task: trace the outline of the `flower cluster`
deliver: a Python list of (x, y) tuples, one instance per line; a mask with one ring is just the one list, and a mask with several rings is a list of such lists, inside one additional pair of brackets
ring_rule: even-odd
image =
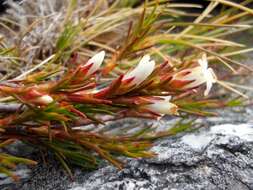
[[(131, 70), (123, 74), (111, 81), (107, 87), (101, 87), (94, 77), (100, 69), (105, 57), (105, 52), (102, 51), (96, 54), (85, 63), (80, 65), (73, 71), (68, 72), (59, 80), (55, 82), (50, 82), (27, 87), (20, 85), (14, 88), (7, 86), (0, 86), (1, 92), (6, 95), (14, 95), (25, 103), (36, 106), (46, 106), (53, 103), (60, 105), (82, 104), (104, 105), (108, 109), (114, 110), (119, 114), (125, 114), (125, 116), (137, 117), (159, 117), (165, 114), (170, 115), (178, 115), (179, 106), (173, 102), (173, 98), (190, 90), (195, 89), (206, 83), (206, 89), (203, 94), (207, 96), (210, 91), (212, 86), (217, 80), (212, 68), (208, 68), (207, 58), (205, 54), (197, 62), (198, 65), (191, 68), (167, 71), (163, 66), (157, 66), (154, 60), (148, 55), (143, 56), (137, 65)], [(70, 109), (76, 114), (82, 112), (75, 109)], [(86, 113), (81, 114), (86, 116)], [(170, 95), (167, 93), (173, 93)], [(153, 95), (152, 88), (154, 92)]]

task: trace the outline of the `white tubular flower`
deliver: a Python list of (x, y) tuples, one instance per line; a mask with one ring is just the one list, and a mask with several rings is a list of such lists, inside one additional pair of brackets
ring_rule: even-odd
[(206, 89), (204, 93), (204, 94), (206, 97), (209, 93), (211, 89), (213, 84), (217, 82), (217, 78), (212, 68), (208, 68), (208, 63), (207, 59), (206, 54), (203, 54), (202, 58), (198, 60), (199, 66), (196, 67), (191, 69), (187, 69), (182, 71), (183, 72), (190, 71), (184, 76), (182, 76), (180, 71), (178, 74), (177, 73), (174, 79), (179, 80), (188, 81), (192, 81), (192, 82), (184, 86), (183, 89), (187, 89), (196, 87), (206, 83)]
[(176, 115), (179, 113), (177, 112), (178, 108), (177, 105), (174, 104), (170, 102), (171, 98), (171, 96), (166, 96), (164, 97), (160, 97), (163, 99), (159, 100), (155, 100), (154, 103), (150, 104), (144, 106), (144, 108), (149, 110), (158, 114), (165, 115), (163, 114), (170, 115)]
[(155, 67), (155, 62), (152, 60), (150, 60), (150, 56), (149, 55), (145, 55), (140, 61), (138, 65), (131, 71), (128, 73), (123, 77), (123, 81), (129, 79), (133, 78), (133, 81), (132, 79), (131, 84), (139, 85), (141, 83), (145, 80), (146, 80), (148, 76), (152, 73)]
[(52, 97), (48, 95), (41, 95), (43, 96), (34, 99), (33, 102), (36, 103), (44, 105), (47, 105), (53, 102), (54, 101)]
[(91, 58), (90, 58), (84, 66), (84, 67), (89, 65), (92, 64), (88, 71), (87, 71), (86, 75), (89, 76), (95, 73), (100, 67), (103, 62), (105, 55), (105, 51), (102, 51), (96, 54)]

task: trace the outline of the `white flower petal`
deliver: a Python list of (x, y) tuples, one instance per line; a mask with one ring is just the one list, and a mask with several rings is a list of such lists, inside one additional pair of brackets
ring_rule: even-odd
[(207, 77), (213, 82), (211, 83), (216, 83), (217, 82), (217, 78), (212, 68), (208, 68), (207, 72), (208, 70), (208, 73), (209, 76)]
[(212, 83), (213, 84), (211, 81), (207, 81), (206, 84), (206, 90), (204, 92), (204, 96), (207, 96), (209, 93), (212, 87)]
[(183, 89), (187, 89), (196, 87), (206, 83), (206, 89), (204, 93), (204, 94), (206, 97), (209, 93), (211, 89), (213, 84), (216, 83), (217, 79), (217, 78), (212, 69), (213, 68), (208, 68), (208, 63), (207, 59), (206, 54), (203, 54), (202, 58), (198, 60), (199, 66), (196, 67), (191, 69), (187, 69), (180, 72), (184, 72), (189, 71), (189, 72), (190, 73), (185, 76), (181, 76), (180, 73), (176, 74), (174, 78), (178, 80), (187, 81), (194, 81), (184, 86)]
[(155, 67), (155, 63), (154, 61), (150, 61), (150, 57), (149, 55), (145, 55), (141, 60), (137, 66), (133, 70), (126, 74), (123, 78), (123, 80), (128, 80), (126, 79), (134, 78), (132, 82), (134, 84), (138, 85), (143, 82), (143, 81), (147, 79), (147, 78), (153, 71)]
[(203, 54), (201, 59), (198, 60), (199, 65), (200, 65), (203, 70), (207, 70), (208, 68), (208, 63), (206, 54)]
[(165, 100), (162, 101), (168, 101), (168, 103), (171, 99), (171, 96), (159, 96)]
[(168, 97), (163, 97), (162, 96), (163, 100), (156, 100), (154, 103), (144, 106), (147, 110), (148, 109), (153, 112), (164, 115), (165, 114), (169, 115), (176, 114), (177, 114), (177, 106), (174, 104), (170, 102), (171, 96), (166, 96)]
[(86, 66), (92, 64), (92, 65), (88, 71), (86, 75), (88, 76), (91, 75), (97, 71), (100, 67), (103, 62), (105, 55), (105, 51), (102, 51), (96, 54), (91, 58), (88, 61), (84, 66)]

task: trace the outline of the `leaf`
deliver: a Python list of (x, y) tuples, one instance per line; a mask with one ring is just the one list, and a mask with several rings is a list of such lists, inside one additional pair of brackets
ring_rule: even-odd
[(56, 49), (61, 52), (68, 48), (72, 45), (74, 39), (78, 33), (80, 29), (78, 26), (75, 26), (69, 23), (65, 25), (64, 30), (58, 39), (56, 43)]

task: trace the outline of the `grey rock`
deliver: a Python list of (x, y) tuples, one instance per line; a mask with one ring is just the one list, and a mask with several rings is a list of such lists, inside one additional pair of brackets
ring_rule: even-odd
[(207, 130), (202, 130), (193, 134), (188, 134), (182, 137), (177, 137), (164, 139), (159, 142), (153, 147), (153, 151), (158, 154), (156, 158), (147, 160), (128, 160), (125, 170), (119, 171), (111, 166), (106, 166), (86, 176), (84, 181), (72, 184), (71, 190), (121, 189), (125, 190), (138, 189), (162, 189), (193, 190), (200, 189), (215, 190), (220, 189), (239, 190), (248, 190), (253, 189), (253, 125), (225, 125), (215, 126)]
[[(3, 190), (15, 189), (19, 186), (26, 182), (31, 176), (32, 170), (26, 165), (19, 164), (13, 173), (18, 176), (19, 176), (20, 180), (19, 182), (14, 183), (12, 179), (3, 174), (0, 173), (0, 189)], [(37, 153), (36, 149), (35, 149), (31, 146), (24, 144), (19, 141), (16, 141), (16, 142), (10, 145), (6, 148), (5, 148), (4, 152), (15, 156), (22, 157), (32, 157), (32, 155)]]

